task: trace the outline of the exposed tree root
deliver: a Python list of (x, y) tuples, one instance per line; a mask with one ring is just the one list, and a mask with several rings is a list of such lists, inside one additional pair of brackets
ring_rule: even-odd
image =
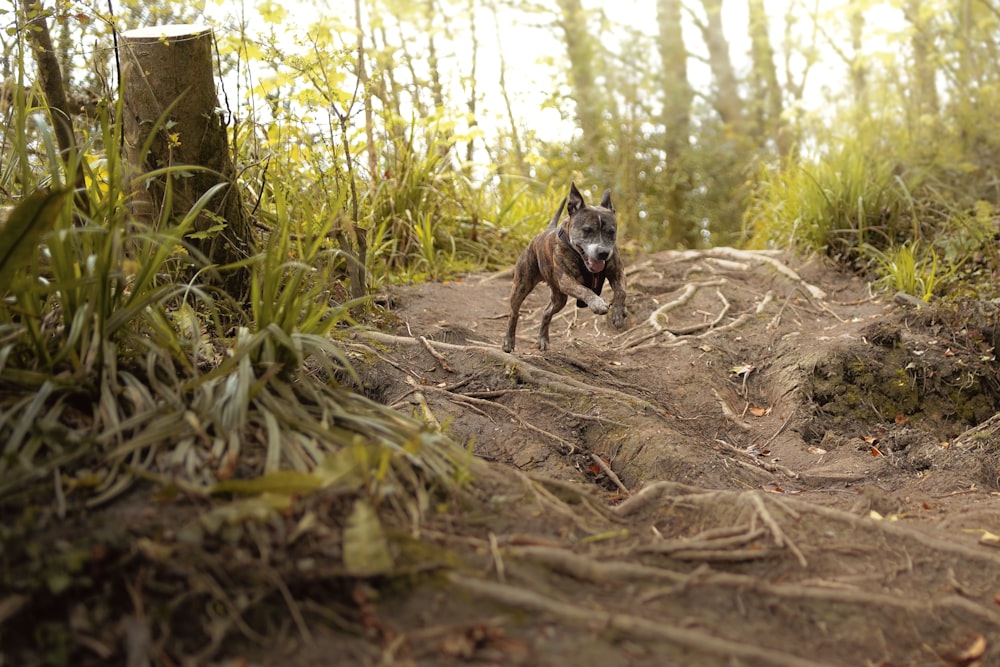
[(784, 667), (820, 667), (824, 664), (768, 648), (730, 640), (694, 629), (673, 626), (641, 616), (582, 607), (578, 604), (563, 602), (523, 588), (490, 582), (455, 573), (451, 573), (448, 578), (455, 584), (474, 595), (486, 597), (512, 607), (550, 614), (566, 621), (579, 624), (585, 627), (592, 627), (596, 624), (632, 637), (663, 640), (699, 653), (734, 658), (761, 660), (769, 664)]
[[(587, 383), (540, 368), (520, 357), (495, 349), (478, 345), (463, 345), (433, 341), (427, 341), (434, 349), (458, 352), (479, 354), (497, 363), (508, 367), (508, 371), (524, 383), (549, 389), (556, 393), (590, 398), (601, 395), (614, 399), (643, 413), (662, 416), (662, 411), (651, 404), (635, 396), (609, 388)], [(382, 344), (406, 346), (423, 345), (418, 340), (408, 337), (391, 335), (375, 331), (363, 331), (358, 335)]]
[[(769, 291), (757, 306), (754, 313), (743, 313), (728, 323), (722, 324), (731, 309), (731, 304), (722, 289), (730, 283), (724, 277), (700, 282), (688, 282), (675, 298), (653, 310), (643, 323), (616, 337), (618, 349), (644, 348), (655, 345), (682, 345), (695, 340), (741, 327), (754, 315), (760, 315), (775, 296)], [(746, 251), (729, 248), (712, 248), (714, 249), (684, 251), (672, 254), (672, 259), (678, 261), (690, 261), (704, 259), (712, 259), (724, 263), (723, 267), (732, 271), (747, 271), (750, 263), (761, 263), (770, 267), (820, 307), (830, 311), (823, 303), (825, 291), (803, 280), (795, 271), (768, 253)], [(713, 288), (722, 306), (711, 321), (680, 327), (667, 327), (664, 322), (669, 313), (687, 304), (701, 288)], [(776, 326), (784, 309), (784, 305), (771, 324), (772, 328)]]
[(673, 255), (672, 259), (679, 261), (689, 261), (707, 258), (717, 258), (745, 262), (766, 264), (801, 290), (810, 298), (822, 302), (826, 297), (825, 292), (820, 288), (805, 281), (793, 269), (767, 252), (742, 250), (726, 247), (716, 247), (712, 249), (681, 251)]

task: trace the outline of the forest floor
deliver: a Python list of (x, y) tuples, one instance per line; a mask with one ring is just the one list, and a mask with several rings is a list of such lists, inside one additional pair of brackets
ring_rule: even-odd
[[(572, 303), (553, 320), (550, 348), (542, 353), (533, 346), (548, 290), (541, 284), (524, 304), (515, 353), (501, 352), (511, 274), (471, 275), (459, 281), (392, 288), (385, 297), (388, 314), (380, 330), (356, 334), (351, 346), (369, 396), (441, 427), (470, 450), (471, 480), (460, 499), (427, 498), (421, 516), (392, 529), (399, 563), (421, 563), (410, 571), (370, 580), (295, 578), (288, 566), (267, 597), (286, 619), (279, 631), (263, 632), (252, 609), (265, 595), (213, 592), (220, 627), (200, 631), (202, 646), (188, 642), (189, 659), (176, 659), (184, 620), (117, 629), (106, 638), (88, 636), (90, 655), (122, 655), (112, 636), (147, 647), (127, 649), (128, 667), (156, 664), (278, 665), (787, 666), (828, 665), (885, 667), (1000, 664), (1000, 392), (996, 363), (995, 305), (975, 302), (944, 308), (871, 292), (868, 285), (821, 260), (721, 249), (630, 257), (628, 264), (628, 318), (624, 331)], [(155, 548), (147, 541), (141, 568), (129, 560), (127, 593), (116, 602), (123, 609), (142, 608), (142, 582), (152, 605)], [(188, 576), (188, 601), (206, 590), (233, 589), (236, 577), (217, 559), (200, 579)], [(148, 509), (120, 519), (156, 535)], [(293, 560), (267, 552), (272, 564)], [(268, 551), (259, 538), (255, 558)]]
[(993, 418), (1000, 400), (991, 305), (973, 304), (937, 311), (905, 299), (873, 295), (868, 285), (818, 259), (807, 261), (722, 249), (633, 257), (628, 266), (628, 319), (624, 331), (571, 302), (553, 321), (550, 348), (540, 353), (533, 343), (549, 289), (540, 284), (525, 304), (513, 355), (499, 351), (505, 326), (510, 273), (393, 289), (389, 305), (400, 321), (392, 335), (376, 337), (384, 360), (366, 368), (366, 381), (376, 398), (440, 422), (489, 466), (483, 478), (486, 510), (433, 519), (423, 538), (466, 553), (467, 561), (449, 572), (448, 585), (384, 598), (374, 607), (395, 641), (358, 647), (357, 664), (636, 665), (1000, 665), (1000, 441)]

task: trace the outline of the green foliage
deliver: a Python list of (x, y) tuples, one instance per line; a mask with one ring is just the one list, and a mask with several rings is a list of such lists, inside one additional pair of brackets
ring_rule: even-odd
[(907, 233), (901, 227), (899, 181), (894, 177), (891, 161), (870, 150), (862, 141), (850, 141), (809, 163), (788, 165), (781, 167), (763, 166), (744, 217), (749, 247), (795, 246), (804, 251), (820, 251), (849, 264), (859, 261), (866, 245), (884, 249), (900, 232)]
[[(175, 222), (167, 207), (155, 229), (139, 226), (127, 212), (128, 192), (120, 185), (123, 168), (115, 151), (103, 152), (97, 146), (119, 146), (121, 129), (111, 116), (100, 118), (101, 134), (80, 146), (77, 158), (64, 163), (50, 150), (43, 161), (34, 160), (29, 137), (13, 147), (31, 179), (20, 183), (29, 194), (46, 182), (72, 182), (68, 169), (84, 168), (86, 188), (71, 198), (65, 189), (26, 197), (0, 233), (20, 249), (18, 256), (4, 255), (0, 270), (14, 279), (0, 304), (0, 439), (5, 443), (0, 465), (0, 504), (12, 502), (38, 481), (57, 479), (59, 491), (91, 506), (116, 497), (138, 479), (168, 475), (187, 488), (202, 489), (233, 476), (247, 477), (281, 470), (312, 471), (347, 452), (364, 485), (345, 487), (343, 493), (391, 500), (402, 511), (430, 485), (452, 487), (465, 452), (441, 435), (424, 433), (418, 422), (359, 396), (339, 383), (354, 376), (347, 350), (332, 334), (349, 323), (350, 302), (341, 301), (334, 285), (344, 258), (328, 237), (341, 209), (327, 198), (314, 212), (330, 216), (301, 220), (302, 200), (289, 201), (287, 186), (268, 187), (260, 199), (274, 224), (264, 252), (248, 261), (252, 282), (247, 310), (226, 295), (202, 286), (200, 277), (206, 269), (188, 243), (188, 231), (211, 191)], [(45, 123), (36, 123), (39, 146), (47, 143)], [(371, 521), (364, 521), (362, 538), (371, 534)], [(185, 167), (160, 169), (169, 177)]]
[(879, 283), (892, 291), (900, 291), (928, 302), (942, 284), (956, 268), (942, 273), (937, 254), (933, 248), (923, 248), (917, 243), (906, 243), (884, 252), (869, 246), (864, 249), (876, 259), (880, 276)]
[(69, 189), (62, 189), (52, 192), (37, 192), (28, 197), (11, 211), (0, 231), (0, 295), (7, 292), (17, 271), (30, 263), (32, 257), (31, 253), (37, 247), (40, 237), (54, 226), (59, 215), (63, 210), (71, 193)]

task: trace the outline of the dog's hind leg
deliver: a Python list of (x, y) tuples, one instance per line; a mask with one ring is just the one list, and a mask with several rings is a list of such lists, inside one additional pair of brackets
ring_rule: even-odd
[(527, 280), (516, 271), (515, 274), (515, 279), (512, 286), (509, 303), (510, 308), (507, 331), (503, 343), (503, 350), (508, 353), (512, 352), (515, 346), (515, 341), (516, 331), (518, 324), (520, 308), (524, 300), (537, 284), (538, 280), (535, 280), (533, 275)]
[(547, 349), (549, 340), (549, 329), (551, 320), (553, 316), (564, 308), (567, 302), (567, 295), (558, 290), (553, 287), (550, 302), (543, 313), (538, 338), (538, 346), (539, 350), (543, 351)]

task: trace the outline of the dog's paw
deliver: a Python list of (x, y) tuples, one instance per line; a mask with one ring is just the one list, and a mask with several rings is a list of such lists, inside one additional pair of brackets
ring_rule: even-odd
[(514, 348), (514, 341), (509, 339), (505, 339), (502, 346), (503, 351), (507, 353), (511, 353)]
[(615, 328), (619, 329), (623, 328), (625, 322), (626, 316), (624, 309), (618, 310), (617, 308), (612, 315), (612, 322)]
[(607, 314), (609, 310), (608, 304), (599, 296), (595, 296), (589, 303), (589, 307), (595, 314), (602, 315)]

